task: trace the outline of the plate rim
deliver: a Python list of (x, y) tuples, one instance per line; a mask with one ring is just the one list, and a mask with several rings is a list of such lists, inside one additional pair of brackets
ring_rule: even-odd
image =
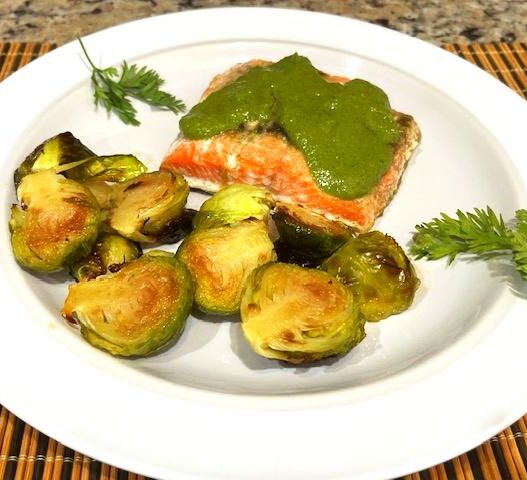
[[(515, 114), (527, 119), (527, 105), (516, 94), (496, 80), (473, 66), (449, 53), (429, 44), (425, 43), (402, 34), (357, 20), (313, 12), (306, 12), (301, 10), (251, 7), (225, 7), (221, 8), (206, 9), (173, 13), (134, 21), (112, 27), (85, 37), (86, 41), (93, 45), (90, 50), (100, 51), (105, 42), (123, 33), (128, 35), (137, 29), (150, 28), (156, 24), (180, 20), (180, 25), (187, 18), (189, 24), (196, 20), (191, 18), (207, 18), (209, 22), (214, 15), (221, 12), (222, 20), (226, 16), (230, 17), (230, 21), (246, 19), (253, 15), (257, 15), (261, 18), (270, 16), (301, 20), (307, 23), (318, 21), (322, 23), (333, 24), (339, 33), (343, 26), (354, 26), (350, 30), (357, 29), (363, 32), (373, 32), (374, 41), (381, 43), (381, 39), (390, 39), (399, 45), (406, 44), (410, 50), (416, 45), (415, 49), (425, 51), (435, 58), (440, 58), (445, 64), (452, 65), (455, 71), (462, 71), (472, 78), (476, 78), (481, 81), (480, 88), (473, 90), (499, 92), (500, 97), (503, 101), (502, 109), (512, 108)], [(149, 475), (157, 468), (153, 465), (147, 465), (110, 455), (105, 451), (99, 452), (97, 446), (84, 444), (79, 438), (80, 433), (70, 429), (56, 433), (57, 427), (35, 418), (26, 404), (20, 411), (20, 417), (55, 438), (60, 439), (74, 448), (88, 453), (92, 451), (96, 453), (94, 456), (110, 463), (117, 463), (132, 471)], [(6, 100), (6, 96), (18, 89), (19, 82), (30, 83), (31, 76), (47, 69), (52, 63), (60, 63), (61, 59), (75, 54), (76, 42), (70, 42), (28, 65), (12, 75), (6, 80), (0, 84), (0, 102)], [(514, 409), (508, 411), (508, 415), (502, 417), (499, 422), (495, 422), (487, 430), (464, 442), (462, 448), (456, 447), (451, 448), (459, 453), (463, 450), (479, 443), (482, 435), (486, 438), (502, 428), (507, 426), (524, 412), (527, 408), (527, 387), (525, 393), (524, 401)], [(407, 462), (404, 466), (400, 465), (395, 468), (365, 474), (356, 478), (381, 478), (376, 475), (388, 475), (393, 476), (415, 471), (426, 465), (430, 465), (430, 459), (421, 459), (411, 465)], [(88, 78), (88, 71), (82, 71), (78, 68), (74, 68), (66, 74), (66, 82), (74, 82), (81, 78)], [(0, 399), (5, 406), (18, 415), (17, 408), (13, 410), (9, 407), (17, 403), (12, 394), (6, 394), (0, 391)], [(498, 137), (506, 139), (503, 147), (513, 159), (518, 159), (514, 150), (510, 149), (511, 144), (506, 140), (512, 138), (500, 129)], [(462, 100), (473, 106), (475, 92), (465, 92), (466, 88), (455, 89), (454, 100), (459, 99), (458, 95), (466, 93), (469, 97)], [(105, 57), (105, 63), (115, 63), (125, 57), (113, 51)], [(0, 378), (7, 379), (11, 382), (15, 381), (15, 377), (8, 375), (4, 370), (6, 363), (0, 362)], [(178, 472), (177, 478), (203, 478), (196, 477), (190, 472)], [(146, 392), (139, 393), (135, 386), (130, 388), (124, 386), (117, 382), (125, 390), (136, 393), (139, 397), (143, 396)], [(487, 338), (482, 341), (483, 345), (478, 346), (477, 351), (492, 347)], [(0, 275), (0, 287), (8, 289), (8, 282), (4, 275)], [(525, 311), (524, 306), (516, 302), (511, 310)], [(432, 463), (450, 458), (450, 452), (447, 457), (441, 458), (439, 454), (433, 457)], [(159, 476), (176, 478), (172, 476), (170, 472), (159, 470)], [(523, 185), (527, 177), (525, 169), (519, 171)], [(112, 375), (105, 379), (105, 384), (110, 384), (116, 380)], [(373, 51), (378, 53), (382, 45), (374, 45)], [(91, 378), (95, 374), (97, 378), (97, 372), (92, 371), (86, 374)], [(0, 353), (0, 358), (7, 359), (6, 351)], [(229, 410), (229, 415), (238, 416), (232, 410), (226, 409), (222, 414)], [(334, 407), (335, 411), (344, 407)], [(513, 316), (512, 311), (506, 317)], [(38, 424), (44, 425), (42, 430)], [(412, 385), (408, 390), (414, 390)], [(128, 49), (133, 48), (133, 43)], [(0, 158), (4, 158), (2, 152)], [(88, 370), (93, 369), (89, 365)], [(177, 40), (171, 39), (172, 43)]]

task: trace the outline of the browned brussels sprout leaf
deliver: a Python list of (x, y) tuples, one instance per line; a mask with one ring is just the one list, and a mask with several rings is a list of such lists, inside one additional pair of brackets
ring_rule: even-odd
[(17, 169), (14, 175), (14, 183), (17, 188), (22, 179), (27, 175), (56, 167), (62, 165), (72, 163), (95, 155), (92, 151), (82, 144), (82, 142), (71, 134), (71, 132), (64, 132), (50, 138), (39, 145), (31, 152)]
[(149, 355), (157, 351), (181, 333), (192, 306), (193, 296), (192, 280), (187, 268), (170, 253), (148, 252), (143, 256), (124, 265), (117, 273), (104, 275), (91, 281), (74, 284), (69, 287), (69, 293), (62, 310), (63, 316), (69, 321), (81, 324), (81, 335), (91, 344), (114, 355), (125, 356), (142, 356)]
[(291, 249), (289, 245), (285, 243), (278, 239), (274, 244), (275, 250), (277, 256), (277, 260), (284, 263), (295, 264), (302, 267), (311, 268), (316, 268), (322, 263), (323, 259), (314, 259), (299, 253), (293, 249)]
[(272, 243), (267, 232), (266, 224), (260, 220), (247, 220), (231, 226), (211, 228), (193, 231), (190, 236), (185, 239), (177, 251), (177, 257), (190, 269), (195, 285), (195, 305), (203, 311), (223, 315), (233, 314), (239, 310), (242, 292), (248, 276), (255, 268), (276, 258)]
[(82, 182), (83, 185), (88, 188), (93, 195), (96, 199), (101, 209), (105, 209), (107, 210), (111, 208), (113, 203), (113, 199), (114, 191), (111, 184), (105, 182), (92, 179), (89, 179)]
[(131, 180), (147, 172), (146, 166), (133, 155), (111, 155), (109, 156), (97, 156), (89, 157), (86, 162), (71, 169), (64, 173), (66, 177), (79, 181), (84, 181), (89, 179), (115, 183)]
[(193, 228), (193, 219), (197, 213), (196, 210), (190, 209), (184, 209), (180, 217), (170, 221), (159, 233), (156, 238), (158, 243), (165, 244), (172, 244), (181, 241), (191, 233)]
[(142, 253), (140, 245), (130, 240), (115, 234), (102, 234), (98, 238), (90, 254), (74, 263), (70, 267), (70, 271), (73, 277), (78, 281), (88, 281), (109, 272), (115, 273), (125, 264), (139, 257)]
[(288, 251), (301, 258), (312, 259), (320, 262), (335, 251), (353, 235), (353, 230), (341, 222), (329, 220), (323, 216), (308, 210), (298, 205), (288, 204), (278, 202), (272, 217), (282, 244), (282, 253)]
[(90, 252), (98, 234), (100, 218), (100, 211), (97, 203), (90, 191), (80, 184), (55, 173), (51, 170), (44, 171), (24, 176), (18, 188), (17, 193), (21, 206), (13, 206), (9, 223), (13, 253), (20, 264), (32, 270), (43, 272), (52, 272), (59, 271), (78, 259), (85, 256)]
[(406, 310), (411, 304), (420, 282), (410, 261), (402, 249), (393, 238), (378, 231), (372, 231), (352, 238), (322, 264), (322, 268), (335, 276), (344, 283), (352, 286), (360, 306), (361, 313), (367, 321), (377, 321)]
[(276, 359), (296, 364), (316, 361), (330, 356), (345, 354), (365, 337), (364, 319), (358, 315), (358, 307), (351, 289), (326, 272), (282, 263), (269, 263), (256, 269), (250, 277), (243, 295), (240, 309), (243, 333), (255, 352), (267, 358)]

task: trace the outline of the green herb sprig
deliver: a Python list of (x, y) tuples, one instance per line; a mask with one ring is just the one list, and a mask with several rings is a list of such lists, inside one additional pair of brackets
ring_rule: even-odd
[(137, 111), (129, 99), (134, 98), (164, 110), (168, 110), (177, 114), (185, 111), (185, 104), (172, 95), (159, 89), (164, 82), (157, 72), (144, 66), (140, 67), (134, 64), (130, 65), (124, 60), (119, 71), (116, 67), (100, 68), (95, 65), (89, 56), (81, 38), (77, 37), (86, 58), (92, 69), (91, 77), (95, 106), (101, 105), (109, 112), (115, 113), (124, 123), (136, 126), (141, 124), (137, 118)]
[(498, 254), (507, 254), (511, 255), (516, 268), (523, 278), (527, 281), (527, 210), (516, 210), (514, 226), (508, 228), (501, 215), (497, 216), (491, 207), (485, 209), (476, 209), (472, 212), (464, 212), (457, 210), (455, 218), (442, 213), (431, 221), (416, 226), (410, 249), (411, 254), (418, 258), (426, 258), (430, 260), (434, 260), (447, 257), (450, 264), (459, 254), (471, 254), (478, 257), (485, 257)]

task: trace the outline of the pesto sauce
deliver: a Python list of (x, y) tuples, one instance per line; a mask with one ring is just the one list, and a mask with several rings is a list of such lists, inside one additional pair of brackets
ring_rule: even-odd
[(392, 162), (393, 146), (399, 136), (398, 126), (392, 114), (387, 96), (381, 89), (364, 80), (356, 79), (342, 85), (325, 81), (307, 58), (294, 54), (268, 66), (253, 68), (233, 82), (212, 94), (191, 109), (180, 121), (180, 129), (184, 136), (190, 139), (206, 139), (223, 132), (239, 130), (247, 122), (255, 122), (262, 126), (272, 124), (279, 127), (292, 145), (303, 153), (315, 182), (321, 190), (331, 195), (345, 199), (357, 198), (370, 192)]

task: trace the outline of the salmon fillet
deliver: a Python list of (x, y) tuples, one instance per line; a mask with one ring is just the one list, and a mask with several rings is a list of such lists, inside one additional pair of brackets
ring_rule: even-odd
[[(394, 146), (392, 163), (371, 192), (363, 197), (347, 200), (333, 196), (321, 190), (315, 183), (303, 154), (289, 143), (281, 133), (270, 131), (266, 132), (240, 131), (223, 133), (206, 140), (176, 139), (160, 168), (182, 173), (191, 187), (214, 192), (226, 185), (237, 183), (245, 183), (264, 187), (270, 191), (278, 202), (295, 204), (333, 220), (338, 220), (362, 232), (370, 229), (376, 219), (383, 211), (396, 191), (405, 167), (412, 153), (419, 143), (421, 135), (418, 125), (411, 116), (393, 111), (401, 133), (398, 143)], [(235, 66), (214, 78), (202, 95), (202, 99), (233, 81), (253, 67), (271, 64), (262, 60), (254, 60)], [(323, 74), (327, 82), (348, 83), (347, 78)]]

